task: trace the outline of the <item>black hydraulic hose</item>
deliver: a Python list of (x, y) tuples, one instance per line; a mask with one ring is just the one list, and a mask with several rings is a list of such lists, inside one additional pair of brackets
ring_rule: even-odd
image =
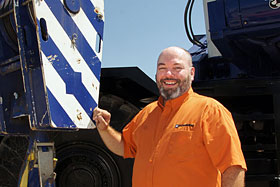
[(190, 42), (192, 42), (194, 45), (195, 43), (191, 36), (189, 32), (187, 20), (188, 11), (190, 4), (191, 0), (188, 0), (185, 10), (184, 15), (184, 24), (187, 36)]
[[(195, 38), (192, 28), (191, 17), (194, 1), (195, 0), (188, 0), (185, 10), (184, 15), (184, 23), (187, 36), (190, 41), (195, 45), (197, 45), (203, 48), (206, 48), (206, 46), (204, 45), (199, 41)], [(190, 19), (187, 19), (188, 18)]]
[(194, 3), (194, 0), (191, 0), (190, 8), (189, 11), (188, 15), (189, 19), (188, 18), (189, 24), (189, 28), (191, 35), (192, 39), (197, 43), (198, 43), (202, 45), (195, 37), (193, 32), (192, 25), (192, 11)]
[(191, 19), (192, 21), (191, 17), (194, 3), (194, 0), (191, 0), (191, 2), (189, 10), (189, 15), (188, 13), (189, 19), (189, 28), (191, 33), (192, 39), (196, 42), (194, 43), (203, 48), (205, 48), (205, 47), (200, 41), (195, 38), (192, 28)]

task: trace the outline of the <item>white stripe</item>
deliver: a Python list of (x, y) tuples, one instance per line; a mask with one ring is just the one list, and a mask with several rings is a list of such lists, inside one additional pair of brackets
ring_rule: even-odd
[(64, 56), (64, 57), (68, 62), (75, 72), (81, 72), (82, 78), (82, 82), (90, 94), (98, 104), (99, 88), (99, 82), (77, 49), (71, 46), (71, 41), (67, 35), (64, 31), (62, 27), (50, 10), (49, 8), (44, 1), (37, 2), (36, 0), (36, 8), (37, 18), (39, 19), (43, 17), (46, 20), (48, 28), (48, 32), (51, 37), (56, 45)]
[[(82, 9), (81, 9), (78, 14), (73, 15), (72, 13), (72, 18), (77, 26), (84, 36), (91, 47), (95, 52), (99, 59), (102, 60), (102, 47), (100, 53), (97, 53), (95, 49), (96, 47), (96, 40), (97, 34), (98, 34), (93, 26)], [(61, 0), (62, 2), (63, 4), (63, 1)]]
[[(74, 14), (70, 13), (71, 16), (77, 26), (84, 36), (91, 47), (95, 52), (95, 53), (101, 61), (102, 59), (102, 48), (103, 50), (102, 46), (101, 49), (99, 53), (96, 51), (96, 38), (98, 33), (89, 20), (87, 16), (81, 8), (79, 12), (80, 13)], [(104, 15), (104, 6), (103, 4), (102, 14)], [(60, 0), (62, 4), (64, 4), (63, 0)], [(102, 2), (104, 1), (102, 0), (101, 0)], [(98, 8), (99, 10), (101, 9), (99, 8)]]
[[(42, 53), (43, 64), (45, 77), (49, 77), (45, 80), (48, 88), (52, 93), (65, 111), (68, 114), (70, 118), (78, 128), (86, 128), (89, 126), (94, 126), (93, 122), (92, 121), (79, 103), (76, 99), (72, 94), (66, 94), (66, 85), (57, 72), (53, 67), (52, 64), (47, 58), (43, 52)], [(58, 115), (60, 114), (56, 114), (54, 115)]]
[(55, 121), (51, 120), (51, 127), (56, 128), (57, 128), (57, 125), (53, 122)]

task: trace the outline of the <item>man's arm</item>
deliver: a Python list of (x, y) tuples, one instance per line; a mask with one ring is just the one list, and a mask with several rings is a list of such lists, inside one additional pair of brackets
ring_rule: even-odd
[(99, 133), (103, 141), (108, 148), (109, 149), (114, 153), (120, 156), (123, 156), (124, 154), (124, 144), (123, 142), (121, 133), (112, 128), (109, 124), (110, 124), (111, 114), (105, 110), (99, 109), (100, 108), (95, 108), (93, 112), (93, 119), (96, 123), (96, 126)]
[(239, 166), (232, 166), (228, 168), (222, 173), (222, 187), (243, 187), (245, 186), (244, 181), (245, 174), (245, 170)]

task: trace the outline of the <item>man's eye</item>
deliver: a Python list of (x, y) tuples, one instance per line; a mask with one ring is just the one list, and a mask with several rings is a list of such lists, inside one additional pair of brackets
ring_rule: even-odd
[(175, 71), (176, 69), (177, 71), (183, 69), (182, 67), (175, 67)]

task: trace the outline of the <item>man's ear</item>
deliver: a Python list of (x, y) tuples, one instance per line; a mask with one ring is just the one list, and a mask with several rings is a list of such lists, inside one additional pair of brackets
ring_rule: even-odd
[(190, 69), (191, 73), (191, 79), (193, 82), (195, 75), (195, 67), (191, 67), (191, 71)]

